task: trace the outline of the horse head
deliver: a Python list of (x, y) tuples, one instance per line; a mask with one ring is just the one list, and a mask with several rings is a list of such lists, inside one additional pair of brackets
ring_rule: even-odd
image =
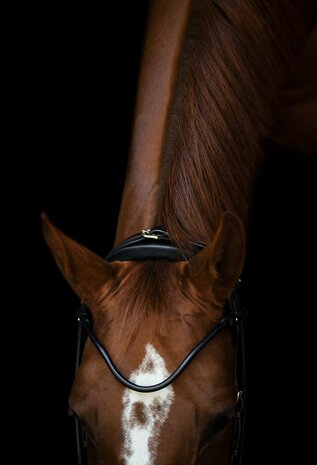
[[(170, 262), (166, 260), (117, 261), (110, 263), (68, 237), (60, 231), (44, 216), (43, 220), (45, 237), (59, 267), (70, 285), (91, 311), (94, 331), (115, 362), (121, 373), (134, 383), (147, 386), (159, 383), (169, 376), (198, 342), (223, 318), (227, 311), (226, 302), (232, 291), (241, 271), (244, 255), (244, 236), (242, 223), (234, 214), (226, 213), (222, 217), (214, 237), (191, 260)], [(121, 385), (110, 372), (93, 344), (87, 340), (82, 360), (73, 385), (69, 402), (71, 410), (80, 419), (88, 438), (89, 464), (106, 464), (145, 465), (229, 463), (233, 421), (235, 414), (237, 396), (234, 381), (235, 344), (232, 330), (226, 327), (201, 352), (174, 383), (161, 390), (150, 393), (136, 392)]]

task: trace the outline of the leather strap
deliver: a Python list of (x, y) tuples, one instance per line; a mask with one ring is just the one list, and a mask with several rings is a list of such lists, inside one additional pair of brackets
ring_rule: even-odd
[(167, 232), (159, 227), (154, 227), (153, 229), (144, 230), (140, 233), (130, 237), (122, 243), (112, 249), (112, 250), (106, 257), (106, 261), (132, 261), (150, 259), (159, 259), (173, 261), (182, 261), (187, 259), (194, 255), (204, 248), (204, 245), (197, 243), (190, 242), (190, 252), (177, 248), (171, 241)]
[[(85, 452), (87, 447), (87, 440), (85, 431), (80, 422), (80, 421), (76, 414), (74, 418), (75, 422), (76, 445), (77, 455), (77, 459), (78, 465), (85, 465), (85, 461), (84, 458), (86, 454)], [(75, 375), (77, 372), (81, 361), (81, 357), (86, 339), (87, 339), (85, 335), (83, 330), (83, 326), (79, 317), (78, 319), (77, 342), (75, 365)]]
[(100, 354), (113, 375), (117, 380), (127, 388), (138, 392), (145, 393), (155, 392), (165, 388), (174, 382), (180, 376), (190, 363), (201, 351), (218, 333), (220, 331), (226, 327), (233, 327), (238, 325), (240, 318), (244, 317), (243, 312), (232, 313), (227, 316), (222, 318), (213, 328), (188, 354), (181, 363), (169, 377), (157, 384), (149, 386), (138, 385), (128, 380), (116, 367), (109, 354), (101, 342), (97, 337), (93, 330), (89, 312), (87, 308), (84, 304), (81, 304), (79, 308), (78, 317), (82, 324), (88, 336), (91, 340)]
[(246, 391), (247, 387), (246, 372), (246, 329), (247, 311), (243, 306), (240, 299), (238, 290), (240, 286), (240, 279), (235, 290), (228, 301), (228, 304), (231, 312), (235, 314), (239, 314), (244, 317), (240, 317), (236, 329), (236, 355), (234, 373), (235, 383), (237, 395), (237, 401), (235, 425), (234, 425), (232, 445), (231, 465), (241, 465), (243, 462), (243, 457), (245, 438), (246, 406)]

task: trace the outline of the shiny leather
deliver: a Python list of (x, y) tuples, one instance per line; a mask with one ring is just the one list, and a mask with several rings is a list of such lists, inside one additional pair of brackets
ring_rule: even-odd
[[(188, 259), (188, 253), (176, 247), (170, 240), (167, 232), (158, 227), (156, 227), (150, 230), (145, 230), (130, 237), (122, 243), (117, 246), (107, 255), (106, 260), (109, 261), (132, 261), (148, 259), (163, 259), (171, 261), (178, 261)], [(191, 256), (203, 249), (204, 245), (196, 243), (190, 243), (191, 251), (190, 256)]]

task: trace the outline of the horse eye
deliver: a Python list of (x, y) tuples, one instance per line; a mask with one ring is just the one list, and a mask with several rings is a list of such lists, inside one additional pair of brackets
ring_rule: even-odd
[(224, 429), (228, 424), (230, 419), (229, 416), (225, 415), (218, 417), (215, 421), (213, 429), (213, 434), (216, 434)]
[(224, 430), (229, 423), (231, 418), (231, 416), (227, 414), (224, 414), (217, 417), (210, 423), (205, 432), (204, 438), (201, 443), (200, 450), (201, 452), (211, 445), (213, 438), (222, 431)]

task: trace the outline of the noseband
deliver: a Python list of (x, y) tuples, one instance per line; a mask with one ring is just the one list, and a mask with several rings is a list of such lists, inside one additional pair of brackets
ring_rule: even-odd
[[(175, 381), (200, 352), (221, 330), (227, 327), (235, 328), (236, 334), (236, 353), (234, 373), (237, 398), (236, 416), (232, 444), (231, 465), (241, 465), (242, 461), (244, 441), (245, 419), (246, 362), (245, 351), (245, 325), (246, 311), (242, 309), (238, 294), (238, 285), (227, 302), (229, 310), (227, 316), (223, 317), (201, 341), (193, 348), (170, 376), (158, 384), (147, 386), (138, 385), (128, 380), (116, 367), (109, 354), (94, 332), (90, 313), (88, 308), (83, 303), (78, 308), (78, 335), (76, 357), (76, 372), (79, 367), (83, 343), (83, 331), (88, 336), (100, 354), (115, 378), (128, 389), (143, 393), (155, 392), (167, 387)], [(121, 244), (117, 246), (107, 255), (106, 260), (110, 262), (115, 261), (132, 261), (152, 259), (163, 259), (171, 261), (180, 261), (188, 259), (203, 249), (204, 245), (196, 243), (191, 243), (191, 253), (186, 252), (174, 246), (169, 238), (169, 234), (158, 227), (151, 230), (144, 230), (139, 234), (133, 235)], [(81, 427), (79, 420), (76, 417), (76, 434), (78, 465), (83, 465), (82, 452), (86, 444), (85, 434)]]

